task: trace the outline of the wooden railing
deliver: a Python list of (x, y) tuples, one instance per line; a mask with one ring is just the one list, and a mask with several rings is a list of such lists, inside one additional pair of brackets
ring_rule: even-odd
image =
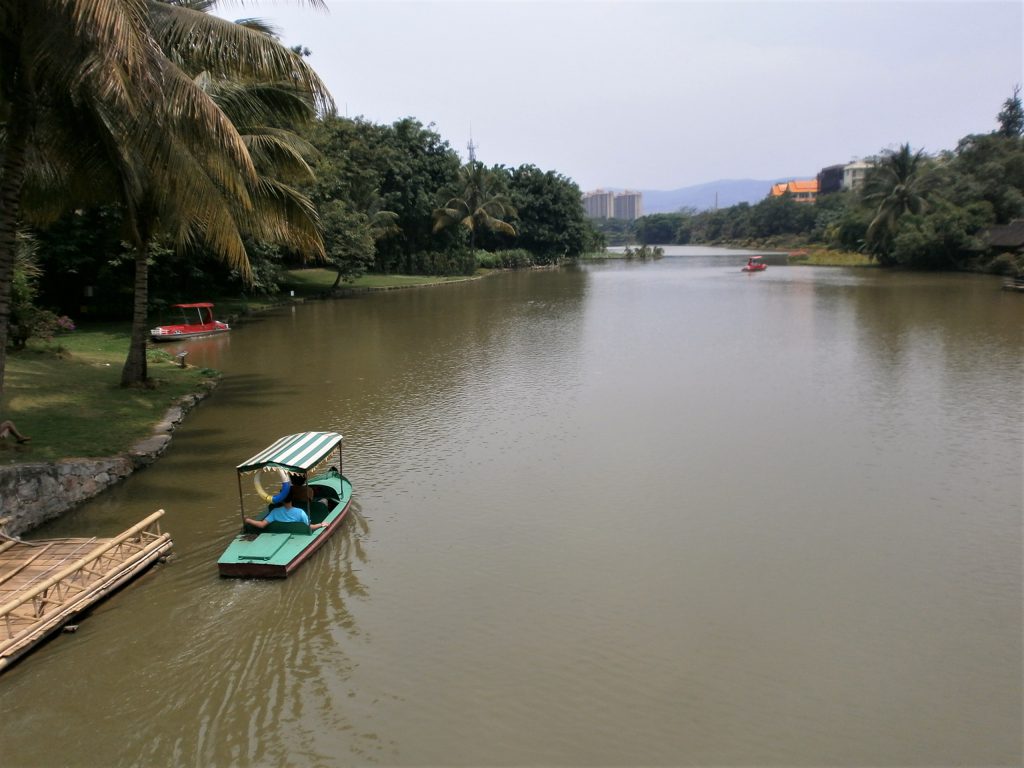
[(170, 535), (160, 531), (159, 520), (165, 513), (160, 509), (113, 539), (103, 541), (86, 554), (0, 607), (0, 618), (6, 630), (7, 639), (0, 642), (0, 657), (4, 656), (27, 635), (40, 630), (39, 623), (44, 624), (43, 630), (59, 625), (84, 605), (97, 600), (132, 576), (137, 567), (158, 557), (171, 546)]

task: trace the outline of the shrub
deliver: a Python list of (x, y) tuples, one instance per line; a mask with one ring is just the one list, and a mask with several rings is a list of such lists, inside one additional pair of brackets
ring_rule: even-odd
[(432, 251), (419, 254), (420, 263), (424, 274), (439, 276), (472, 275), (476, 268), (476, 259), (469, 250), (452, 252), (442, 252)]
[(1015, 255), (1011, 253), (1005, 252), (996, 256), (986, 267), (985, 271), (995, 274), (1009, 276), (1018, 276), (1021, 272), (1021, 265)]
[(477, 251), (476, 257), (478, 266), (490, 268), (517, 269), (532, 267), (535, 262), (532, 254), (524, 249), (509, 249), (492, 252)]
[(9, 327), (9, 339), (12, 346), (16, 349), (23, 349), (29, 338), (40, 338), (46, 341), (51, 341), (55, 335), (71, 332), (75, 329), (74, 323), (68, 316), (58, 316), (52, 311), (41, 309), (31, 305), (23, 305), (16, 308), (11, 317), (12, 321)]
[(630, 261), (634, 259), (645, 261), (652, 259), (656, 260), (664, 257), (664, 249), (660, 246), (653, 246), (643, 245), (638, 248), (627, 247), (624, 251), (624, 256), (625, 260)]

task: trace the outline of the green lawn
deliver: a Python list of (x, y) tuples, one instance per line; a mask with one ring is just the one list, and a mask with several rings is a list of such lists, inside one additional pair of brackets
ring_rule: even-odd
[(149, 372), (154, 381), (152, 388), (122, 389), (119, 385), (121, 369), (128, 349), (129, 331), (127, 324), (81, 328), (47, 343), (31, 340), (27, 349), (8, 353), (3, 397), (0, 406), (2, 417), (14, 421), (19, 430), (31, 438), (31, 442), (19, 446), (11, 439), (0, 440), (0, 462), (56, 461), (62, 458), (115, 455), (126, 451), (135, 443), (151, 434), (154, 426), (178, 397), (197, 390), (209, 372), (193, 368), (182, 369), (173, 364), (165, 351), (150, 352)]
[(823, 249), (816, 249), (795, 251), (788, 256), (787, 262), (792, 265), (832, 266), (855, 267), (873, 267), (878, 265), (871, 257), (861, 253)]

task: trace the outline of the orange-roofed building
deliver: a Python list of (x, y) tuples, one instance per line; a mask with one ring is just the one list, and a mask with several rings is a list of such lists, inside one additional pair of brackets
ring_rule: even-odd
[(784, 194), (790, 194), (796, 202), (802, 202), (813, 203), (816, 199), (819, 188), (818, 179), (811, 179), (809, 180), (794, 180), (778, 183), (773, 185), (770, 192), (770, 196), (774, 197), (778, 197)]

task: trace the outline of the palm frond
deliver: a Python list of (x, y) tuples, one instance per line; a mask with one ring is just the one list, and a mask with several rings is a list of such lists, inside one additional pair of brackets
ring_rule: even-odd
[(257, 168), (266, 172), (273, 172), (277, 177), (308, 182), (314, 180), (314, 173), (303, 155), (308, 145), (294, 134), (277, 129), (257, 128), (242, 136)]
[(324, 248), (316, 209), (309, 198), (294, 188), (272, 178), (260, 178), (252, 193), (254, 203), (253, 210), (239, 214), (240, 225), (244, 231), (257, 239), (278, 244), (294, 249), (306, 260), (324, 258)]
[(204, 70), (229, 78), (250, 78), (266, 82), (287, 82), (310, 94), (318, 111), (328, 112), (334, 109), (333, 100), (326, 86), (317, 74), (301, 57), (262, 32), (203, 12), (154, 0), (146, 0), (149, 7), (151, 28), (155, 37), (167, 55), (180, 62), (189, 72), (196, 73)]

